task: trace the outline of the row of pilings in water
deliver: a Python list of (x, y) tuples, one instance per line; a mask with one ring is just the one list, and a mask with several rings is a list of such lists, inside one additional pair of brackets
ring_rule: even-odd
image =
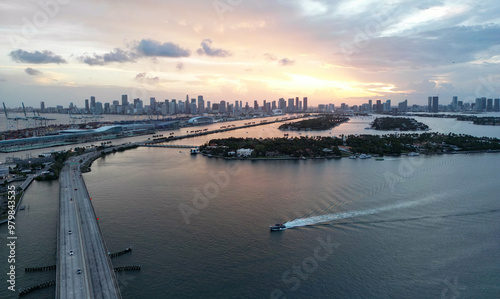
[[(42, 289), (48, 287), (56, 285), (55, 279), (47, 282), (38, 284), (19, 291), (19, 296), (23, 296), (28, 294), (36, 290)], [(25, 272), (40, 272), (47, 271), (56, 270), (56, 265), (52, 265), (48, 266), (34, 267), (25, 268)], [(116, 272), (132, 270), (140, 270), (141, 266), (123, 266), (121, 267), (117, 267), (113, 269)], [(132, 251), (132, 247), (129, 247), (124, 250), (118, 252), (112, 253), (108, 253), (111, 259), (125, 254)]]
[(114, 253), (109, 253), (107, 254), (111, 257), (109, 258), (114, 258), (122, 255), (132, 251), (132, 249), (130, 246), (124, 250)]
[(56, 265), (52, 265), (48, 266), (36, 267), (29, 268), (25, 268), (25, 272), (36, 272), (47, 271), (54, 270), (56, 269)]
[(47, 282), (38, 284), (25, 289), (19, 291), (19, 296), (27, 295), (28, 294), (36, 290), (42, 289), (48, 287), (53, 286), (56, 284), (55, 280), (52, 280)]
[(139, 266), (124, 266), (120, 267), (116, 267), (113, 269), (115, 273), (116, 272), (132, 270), (139, 270), (142, 268)]

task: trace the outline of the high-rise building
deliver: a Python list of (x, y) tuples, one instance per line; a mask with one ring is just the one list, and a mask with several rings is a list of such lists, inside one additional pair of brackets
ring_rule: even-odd
[[(41, 101), (40, 106), (40, 108), (41, 112), (45, 112), (45, 105), (44, 101)], [(496, 98), (495, 100), (497, 100)]]
[(294, 107), (294, 98), (289, 98), (288, 101), (288, 105), (287, 109), (288, 107), (287, 111), (289, 112), (293, 112), (295, 108)]
[(307, 111), (308, 107), (308, 99), (307, 97), (303, 97), (303, 110), (306, 111)]
[(254, 100), (254, 111), (257, 111), (259, 107), (257, 100)]
[(170, 114), (172, 115), (177, 113), (177, 106), (176, 99), (172, 99), (170, 103), (169, 115)]
[(398, 111), (401, 112), (407, 112), (407, 99), (404, 101), (399, 103), (398, 106)]
[(150, 108), (153, 113), (156, 112), (157, 105), (155, 97), (150, 97)]
[(381, 100), (376, 100), (376, 111), (377, 113), (381, 113), (383, 108), (382, 105)]
[(127, 111), (128, 103), (128, 95), (122, 95), (121, 102), (122, 108), (122, 112), (125, 113), (126, 109)]
[(190, 110), (191, 114), (197, 114), (197, 109), (196, 102), (191, 102), (190, 105), (191, 105)]
[(296, 97), (295, 100), (295, 106), (294, 104), (295, 110), (298, 110), (299, 104), (299, 97)]
[(222, 113), (226, 113), (227, 111), (226, 107), (226, 103), (223, 99), (221, 102), (220, 100), (219, 108), (219, 112)]
[(372, 112), (373, 105), (372, 102), (371, 98), (368, 102), (369, 106), (369, 112)]
[(486, 111), (493, 111), (493, 100), (494, 99), (491, 98), (487, 99)]
[(197, 99), (198, 103), (198, 112), (199, 114), (203, 114), (205, 111), (205, 105), (204, 100), (202, 95), (198, 95)]
[(280, 109), (284, 112), (286, 109), (286, 100), (285, 102), (284, 98), (280, 98), (278, 101), (278, 109)]
[(103, 113), (103, 104), (100, 102), (95, 102), (94, 111), (95, 114), (99, 115)]
[(90, 99), (90, 110), (93, 112), (95, 112), (95, 108), (96, 102), (95, 96), (91, 96)]
[(430, 95), (428, 98), (428, 112), (432, 112), (432, 98)]
[(453, 96), (452, 101), (452, 109), (453, 111), (457, 111), (458, 109), (458, 98), (457, 96)]
[(493, 110), (498, 112), (499, 110), (500, 112), (500, 98), (495, 98), (494, 101), (494, 105)]
[(387, 112), (391, 111), (391, 101), (389, 98), (388, 101), (387, 99), (385, 103), (385, 107), (384, 111)]
[(134, 108), (137, 108), (137, 106), (140, 100), (140, 98), (136, 98), (133, 100), (133, 104)]
[(433, 96), (432, 99), (432, 112), (437, 113), (439, 110), (439, 100), (438, 96)]
[(87, 99), (85, 99), (85, 113), (89, 113), (90, 111), (89, 100)]
[(211, 103), (210, 101), (207, 101), (206, 110), (209, 110), (206, 112), (211, 113), (212, 112), (212, 108)]

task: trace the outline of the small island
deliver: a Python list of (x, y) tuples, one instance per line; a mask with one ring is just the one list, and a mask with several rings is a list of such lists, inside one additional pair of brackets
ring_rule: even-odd
[(325, 114), (315, 118), (303, 120), (298, 122), (288, 123), (283, 124), (278, 128), (281, 130), (305, 130), (309, 131), (314, 130), (328, 130), (337, 126), (344, 122), (348, 121), (349, 118), (339, 116), (335, 116), (330, 114)]
[(409, 131), (425, 131), (429, 130), (429, 127), (423, 123), (419, 122), (412, 118), (388, 117), (377, 117), (371, 125), (371, 128), (377, 130), (386, 130)]
[(362, 154), (378, 156), (390, 155), (394, 156), (412, 153), (433, 154), (456, 153), (489, 152), (500, 152), (500, 138), (476, 137), (461, 134), (421, 133), (423, 134), (411, 133), (409, 134), (366, 135), (353, 135), (337, 137), (325, 137), (321, 136), (309, 137), (279, 138), (237, 138), (213, 139), (198, 148), (203, 155), (210, 157), (218, 157), (228, 159), (298, 159), (321, 158), (338, 158), (350, 156), (354, 154)]
[(438, 113), (434, 114), (411, 114), (411, 116), (425, 117), (432, 118), (454, 118), (458, 120), (456, 121), (469, 121), (473, 123), (474, 125), (495, 126), (500, 126), (500, 117), (494, 117), (490, 116), (480, 117), (473, 115), (457, 115), (441, 114)]

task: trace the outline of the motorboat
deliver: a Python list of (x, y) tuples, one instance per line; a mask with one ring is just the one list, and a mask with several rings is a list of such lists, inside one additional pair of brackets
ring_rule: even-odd
[(279, 223), (277, 224), (276, 224), (272, 226), (270, 226), (270, 230), (273, 231), (281, 231), (286, 229), (287, 228), (284, 224), (280, 223)]

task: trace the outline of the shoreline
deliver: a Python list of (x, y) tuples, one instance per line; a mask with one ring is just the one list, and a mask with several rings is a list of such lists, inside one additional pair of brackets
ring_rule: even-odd
[[(209, 156), (206, 154), (200, 153), (200, 155), (209, 158), (213, 158), (227, 160), (249, 161), (282, 160), (341, 160), (339, 159), (349, 158), (349, 156), (345, 156), (311, 157), (266, 157), (244, 158), (231, 157), (217, 156)], [(429, 156), (449, 155), (464, 154), (469, 154), (492, 153), (500, 153), (500, 150), (481, 150), (477, 151), (463, 151), (451, 152), (439, 153), (427, 154), (423, 153), (418, 155)], [(371, 155), (371, 158), (366, 159), (376, 158), (395, 157), (400, 157), (405, 156), (409, 157), (409, 153), (403, 153), (399, 155), (394, 154), (390, 154), (382, 156), (378, 155)]]

